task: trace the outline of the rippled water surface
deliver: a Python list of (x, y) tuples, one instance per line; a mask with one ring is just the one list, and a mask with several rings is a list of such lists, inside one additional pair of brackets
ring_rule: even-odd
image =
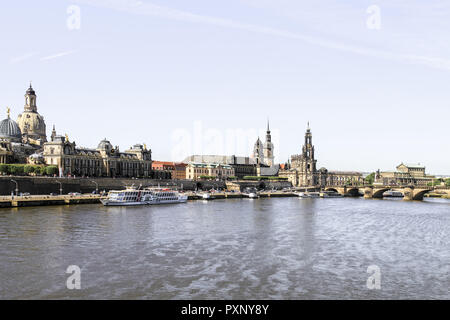
[[(0, 209), (0, 298), (49, 299), (69, 298), (172, 299), (405, 299), (450, 299), (450, 201), (434, 200), (414, 202), (388, 200), (279, 198), (275, 199), (248, 199), (200, 201), (183, 204), (130, 208), (104, 207), (100, 205), (88, 205), (7, 209)], [(66, 285), (68, 265), (78, 265), (81, 269), (81, 290), (67, 290)], [(378, 265), (381, 271), (381, 290), (368, 290), (366, 284), (369, 265)]]

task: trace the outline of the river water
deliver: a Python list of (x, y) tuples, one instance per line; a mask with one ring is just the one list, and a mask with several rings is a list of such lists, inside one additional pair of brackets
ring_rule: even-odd
[[(203, 201), (195, 201), (183, 204), (128, 208), (81, 205), (11, 209), (0, 209), (0, 299), (252, 299), (450, 299), (450, 200), (428, 200), (421, 202), (408, 202), (399, 200), (329, 199), (268, 198)], [(77, 265), (81, 269), (80, 290), (67, 290), (66, 281), (70, 274), (65, 272), (69, 265)], [(373, 274), (366, 271), (370, 265), (378, 268), (380, 289), (367, 289), (367, 279)]]

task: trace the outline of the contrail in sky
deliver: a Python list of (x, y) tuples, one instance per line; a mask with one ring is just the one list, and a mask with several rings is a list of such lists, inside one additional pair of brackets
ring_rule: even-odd
[(262, 26), (238, 22), (233, 20), (216, 17), (200, 15), (189, 12), (173, 9), (136, 0), (74, 0), (79, 3), (140, 15), (155, 16), (175, 20), (196, 23), (202, 23), (221, 27), (237, 29), (252, 32), (293, 39), (330, 49), (338, 50), (355, 54), (374, 57), (427, 66), (444, 70), (450, 70), (450, 60), (442, 58), (424, 56), (420, 56), (413, 54), (397, 53), (335, 42), (327, 39), (309, 36), (296, 33), (285, 30)]
[(73, 53), (74, 53), (73, 49), (72, 51), (68, 51), (59, 53), (44, 57), (39, 60), (43, 61), (46, 61), (61, 57), (72, 54)]

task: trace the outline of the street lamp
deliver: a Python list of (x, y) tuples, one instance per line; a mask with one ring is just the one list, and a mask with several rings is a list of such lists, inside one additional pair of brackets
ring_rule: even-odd
[(62, 187), (62, 183), (59, 181), (55, 181), (60, 184), (60, 195), (62, 195), (63, 188)]
[(16, 196), (18, 196), (18, 190), (19, 192), (18, 187), (18, 182), (15, 180), (12, 179), (10, 180), (16, 184), (16, 190), (15, 188)]
[(98, 194), (98, 183), (96, 181), (92, 180), (90, 181), (96, 184), (96, 194)]

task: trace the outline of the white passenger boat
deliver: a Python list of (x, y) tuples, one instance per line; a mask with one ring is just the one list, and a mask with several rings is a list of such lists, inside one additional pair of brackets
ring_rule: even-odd
[(320, 196), (320, 192), (310, 192), (306, 194), (308, 195), (307, 196), (310, 198), (319, 198)]
[(126, 206), (149, 205), (159, 204), (178, 203), (182, 203), (187, 201), (187, 195), (181, 194), (178, 191), (167, 188), (151, 188), (137, 189), (133, 187), (128, 187), (124, 190), (116, 190), (110, 191), (105, 199), (101, 199), (102, 204), (106, 206)]
[(318, 192), (295, 192), (294, 194), (301, 198), (318, 198), (320, 197), (320, 193)]

